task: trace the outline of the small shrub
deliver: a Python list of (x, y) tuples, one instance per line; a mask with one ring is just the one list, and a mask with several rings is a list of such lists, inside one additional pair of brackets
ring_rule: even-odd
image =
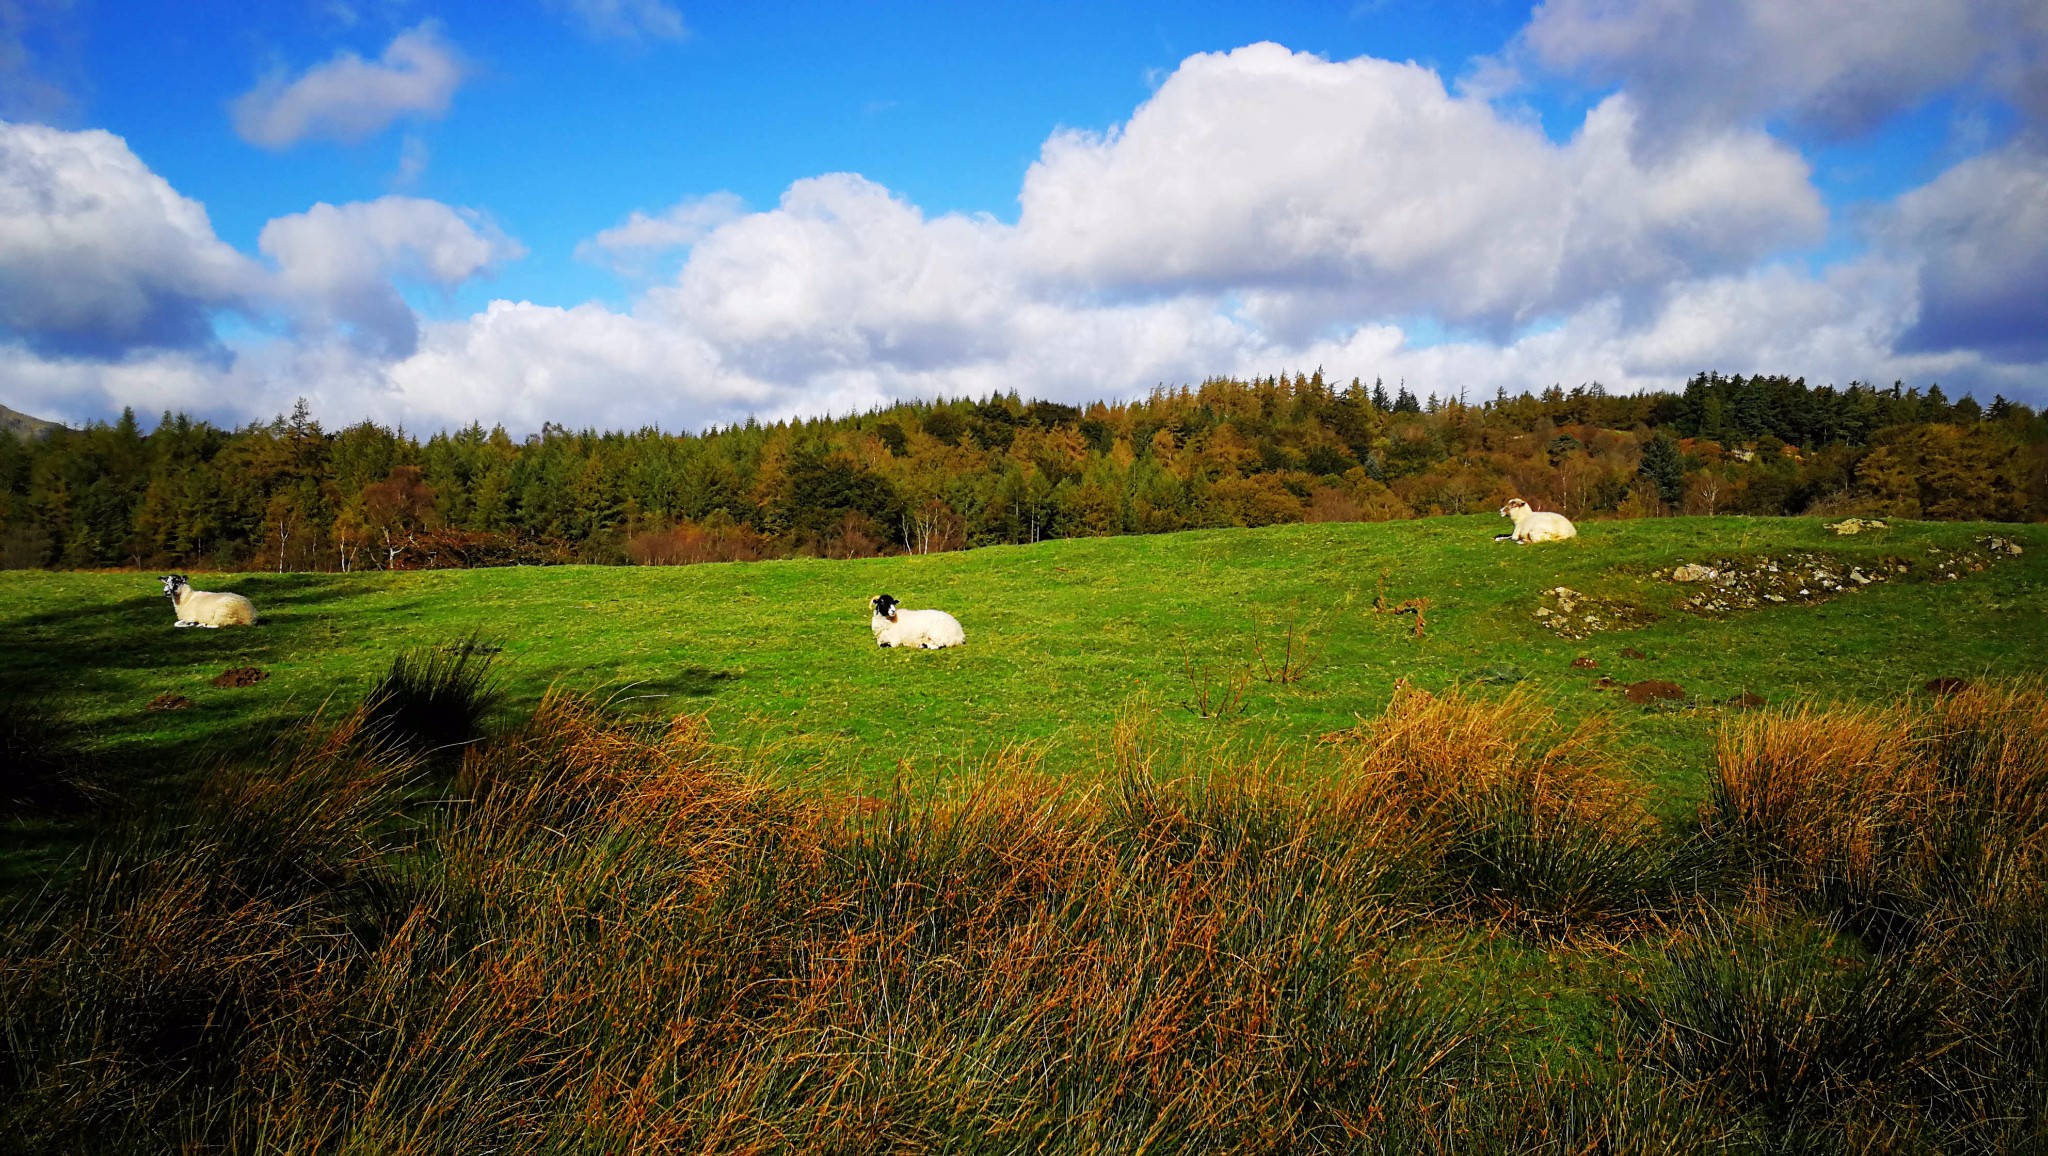
[(444, 646), (409, 649), (395, 658), (388, 673), (374, 686), (364, 700), (367, 733), (376, 738), (418, 751), (436, 751), (462, 746), (482, 737), (482, 722), (503, 695), (490, 670), (500, 648), (473, 634)]

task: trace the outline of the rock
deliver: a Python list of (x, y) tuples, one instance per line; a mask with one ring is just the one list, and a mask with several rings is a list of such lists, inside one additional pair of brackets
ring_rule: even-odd
[(1779, 603), (1783, 603), (1787, 600), (1783, 596), (1773, 593), (1769, 593), (1763, 596), (1771, 602)]
[(1596, 689), (1611, 689), (1620, 685), (1616, 680), (1609, 676), (1603, 675), (1596, 680), (1594, 684)]
[(2022, 554), (2024, 549), (2016, 542), (2004, 537), (1993, 535), (1978, 540), (1986, 549), (1995, 554), (2001, 553), (2014, 556)]
[(1633, 703), (1646, 703), (1657, 700), (1679, 700), (1686, 697), (1685, 691), (1677, 684), (1661, 680), (1644, 680), (1629, 685), (1626, 689), (1626, 698)]
[(193, 705), (189, 698), (173, 693), (167, 692), (158, 695), (147, 704), (146, 709), (150, 711), (162, 711), (186, 709)]
[(1838, 535), (1853, 535), (1868, 530), (1884, 529), (1888, 527), (1884, 521), (1873, 519), (1849, 518), (1825, 527)]
[(237, 688), (251, 686), (269, 677), (268, 672), (252, 667), (228, 668), (210, 682), (216, 688)]
[(1698, 564), (1685, 564), (1673, 569), (1671, 577), (1673, 581), (1683, 583), (1709, 581), (1719, 577), (1719, 572), (1715, 568)]

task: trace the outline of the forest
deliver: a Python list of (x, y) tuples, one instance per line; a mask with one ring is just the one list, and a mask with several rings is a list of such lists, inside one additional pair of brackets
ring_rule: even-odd
[(1856, 515), (1949, 520), (2037, 521), (2048, 517), (2048, 418), (2020, 402), (1949, 399), (1939, 387), (1812, 386), (1787, 376), (1696, 375), (1680, 393), (1613, 394), (1596, 384), (1468, 402), (1359, 382), (1332, 384), (1319, 372), (1156, 389), (1143, 400), (1075, 406), (1017, 396), (904, 403), (858, 415), (735, 425), (696, 433), (575, 431), (551, 424), (523, 440), (477, 424), (424, 438), (365, 421), (329, 432), (302, 401), (291, 415), (233, 430), (168, 413), (147, 433), (131, 410), (114, 422), (26, 435), (0, 430), (0, 568), (410, 569), (553, 563), (674, 564), (798, 556), (863, 557), (1041, 540), (1309, 521), (1386, 520), (1491, 511), (1512, 495), (1579, 520), (1695, 514)]

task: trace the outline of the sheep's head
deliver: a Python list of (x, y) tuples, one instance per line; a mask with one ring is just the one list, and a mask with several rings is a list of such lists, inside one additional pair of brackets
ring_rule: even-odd
[(163, 593), (175, 600), (180, 590), (189, 586), (186, 576), (179, 574), (162, 575)]
[(873, 613), (894, 622), (896, 618), (896, 607), (900, 604), (892, 595), (882, 594), (871, 598), (870, 602)]
[(1512, 498), (1500, 509), (1499, 514), (1504, 517), (1514, 518), (1518, 512), (1527, 512), (1530, 508), (1527, 503), (1518, 498)]

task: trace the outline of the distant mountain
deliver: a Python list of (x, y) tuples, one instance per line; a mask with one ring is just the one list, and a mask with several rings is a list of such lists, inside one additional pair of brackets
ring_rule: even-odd
[(60, 423), (37, 418), (11, 409), (4, 405), (0, 405), (0, 428), (18, 436), (29, 437), (41, 437), (53, 430), (64, 428)]

